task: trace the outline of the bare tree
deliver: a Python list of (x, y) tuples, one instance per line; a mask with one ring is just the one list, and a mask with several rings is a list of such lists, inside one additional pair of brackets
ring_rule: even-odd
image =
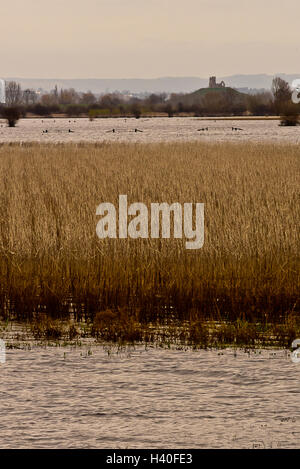
[(23, 98), (22, 90), (20, 84), (19, 84), (14, 81), (11, 81), (6, 83), (6, 104), (9, 106), (16, 106), (21, 104), (22, 102), (22, 96)]
[(174, 107), (171, 102), (169, 102), (165, 103), (162, 107), (162, 110), (167, 113), (170, 118), (174, 116), (175, 109), (174, 108)]
[(251, 112), (251, 114), (256, 115), (272, 115), (274, 112), (274, 101), (273, 96), (271, 92), (259, 92), (259, 93), (248, 95), (247, 102), (247, 110)]
[(23, 91), (23, 98), (22, 100), (23, 102), (26, 106), (35, 104), (37, 101), (37, 95), (35, 91), (31, 89), (27, 89)]
[(96, 103), (96, 98), (94, 94), (90, 91), (85, 92), (87, 93), (82, 93), (80, 100), (81, 103), (87, 105), (92, 105)]
[(54, 93), (50, 92), (42, 95), (40, 101), (43, 106), (47, 106), (49, 107), (57, 105), (58, 101), (57, 98)]
[(291, 100), (291, 95), (292, 93), (289, 84), (284, 80), (279, 77), (275, 77), (273, 80), (272, 85), (272, 91), (274, 98), (274, 104), (277, 114), (280, 114), (281, 111), (283, 106)]
[(59, 104), (65, 105), (70, 104), (78, 104), (80, 99), (78, 93), (72, 88), (68, 89), (62, 89), (59, 96)]
[(99, 104), (102, 109), (109, 109), (111, 113), (113, 109), (118, 107), (119, 105), (123, 103), (122, 99), (116, 93), (112, 93), (110, 94), (106, 94), (100, 97)]

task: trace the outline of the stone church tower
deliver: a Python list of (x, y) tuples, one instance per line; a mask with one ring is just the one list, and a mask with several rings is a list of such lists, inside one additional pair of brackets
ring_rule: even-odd
[(223, 80), (221, 83), (217, 83), (216, 81), (216, 77), (214, 76), (213, 76), (209, 78), (209, 88), (223, 88), (225, 87), (225, 83)]

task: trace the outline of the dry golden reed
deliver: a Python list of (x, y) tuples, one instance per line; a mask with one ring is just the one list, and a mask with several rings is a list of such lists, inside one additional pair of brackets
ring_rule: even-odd
[[(119, 144), (100, 143), (96, 144), (2, 144), (0, 150), (0, 316), (29, 319), (43, 312), (52, 317), (63, 317), (73, 312), (76, 318), (93, 317), (99, 311), (126, 308), (128, 316), (139, 322), (178, 320), (198, 321), (208, 317), (217, 319), (272, 320), (280, 321), (286, 314), (295, 315), (299, 310), (299, 169), (300, 148), (295, 145), (209, 143)], [(118, 203), (119, 194), (128, 194), (128, 203), (143, 202), (149, 207), (151, 202), (205, 202), (205, 242), (202, 250), (185, 250), (185, 239), (111, 239), (99, 240), (96, 234), (96, 207), (102, 202)]]

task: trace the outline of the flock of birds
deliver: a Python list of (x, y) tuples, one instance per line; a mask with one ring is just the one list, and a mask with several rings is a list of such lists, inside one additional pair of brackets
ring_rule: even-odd
[[(232, 131), (243, 131), (244, 129), (236, 127), (231, 127)], [(206, 131), (209, 131), (209, 127), (207, 127), (198, 129), (196, 130), (202, 132)], [(138, 132), (143, 133), (144, 131), (137, 128), (136, 128), (130, 132), (140, 133)], [(106, 133), (117, 133), (117, 129), (113, 128), (113, 129), (106, 131)], [(49, 133), (49, 131), (50, 130), (46, 129), (41, 132), (44, 134)], [(74, 133), (75, 131), (69, 128), (68, 131), (68, 133)], [(69, 123), (73, 122), (72, 121), (69, 120)], [(75, 121), (74, 121), (75, 124), (77, 122)], [(42, 123), (44, 122), (42, 119)], [(55, 119), (53, 122), (55, 123)], [(126, 120), (125, 121), (126, 123)]]
[[(115, 133), (118, 131), (114, 128), (111, 130), (106, 131), (106, 133)], [(141, 132), (141, 133), (144, 131), (136, 128), (132, 131), (136, 133)], [(49, 130), (47, 129), (45, 129), (41, 132), (44, 134), (45, 134), (49, 133)], [(69, 128), (68, 131), (68, 133), (74, 133), (75, 131)], [(70, 123), (73, 121), (69, 120), (69, 124)], [(75, 119), (73, 122), (76, 123)], [(56, 121), (54, 120), (53, 122), (55, 123)], [(42, 122), (43, 123), (44, 123), (43, 119)], [(126, 120), (125, 121), (126, 123)]]
[[(205, 127), (204, 128), (200, 128), (196, 130), (199, 132), (204, 132), (208, 131), (214, 128)], [(144, 131), (137, 128), (136, 128), (128, 132), (141, 133), (145, 132)], [(231, 127), (231, 130), (234, 131), (243, 131), (244, 129), (236, 127)], [(113, 128), (114, 129), (108, 130), (107, 129), (106, 133), (117, 133), (117, 129)], [(41, 131), (43, 134), (47, 134), (49, 133), (49, 129), (45, 129)], [(75, 130), (73, 130), (70, 128), (65, 132), (71, 133), (75, 133)], [(76, 123), (76, 120), (73, 121), (69, 120), (69, 123)], [(44, 123), (44, 119), (40, 122)], [(52, 122), (54, 123), (57, 121), (53, 120)], [(216, 127), (216, 129), (218, 129), (219, 130), (221, 128)], [(0, 126), (3, 127), (3, 125)], [(125, 121), (126, 123), (126, 118)], [(145, 119), (148, 120), (150, 119)]]
[[(111, 130), (106, 131), (106, 133), (115, 133), (118, 131), (114, 128)], [(136, 133), (137, 132), (142, 132), (144, 131), (136, 128), (132, 131)]]
[[(243, 131), (244, 129), (239, 128), (235, 127), (230, 128), (233, 130), (231, 131)], [(210, 129), (207, 127), (205, 128), (198, 129), (198, 131), (207, 131)]]

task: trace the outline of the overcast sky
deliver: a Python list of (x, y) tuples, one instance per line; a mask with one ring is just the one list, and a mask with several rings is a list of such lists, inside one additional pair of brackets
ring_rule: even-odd
[(219, 76), (241, 73), (297, 73), (300, 69), (300, 37), (299, 32), (300, 0), (77, 0), (0, 0), (1, 15), (0, 20), (0, 77), (66, 78), (149, 78), (165, 76), (193, 76), (206, 77), (213, 74)]

